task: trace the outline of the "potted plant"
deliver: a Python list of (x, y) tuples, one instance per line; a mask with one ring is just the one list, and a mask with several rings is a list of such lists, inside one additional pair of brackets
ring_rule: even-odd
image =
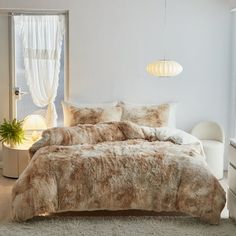
[(17, 145), (21, 144), (23, 142), (24, 138), (23, 121), (24, 120), (19, 121), (16, 119), (11, 120), (13, 121), (7, 121), (5, 118), (3, 122), (0, 126), (0, 141), (10, 145), (11, 148), (13, 148)]

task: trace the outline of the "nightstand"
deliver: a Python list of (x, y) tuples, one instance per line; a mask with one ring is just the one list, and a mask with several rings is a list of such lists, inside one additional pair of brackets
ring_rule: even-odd
[(236, 139), (230, 139), (229, 152), (229, 161), (228, 178), (228, 186), (229, 184), (228, 193), (228, 197), (227, 206), (229, 211), (229, 215), (231, 219), (232, 218), (236, 220)]
[(3, 161), (3, 176), (8, 177), (14, 178), (18, 178), (23, 171), (27, 166), (29, 162), (30, 159), (29, 154), (29, 149), (32, 145), (32, 142), (24, 142), (23, 144), (19, 145), (16, 147), (12, 148), (9, 146), (5, 144), (2, 145)]

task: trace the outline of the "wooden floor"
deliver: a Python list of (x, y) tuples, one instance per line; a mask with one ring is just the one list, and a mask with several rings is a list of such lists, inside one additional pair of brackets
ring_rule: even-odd
[[(0, 168), (0, 222), (8, 221), (11, 220), (11, 194), (12, 186), (14, 185), (15, 179), (13, 179), (7, 178), (2, 176), (2, 171)], [(122, 214), (123, 215), (163, 215), (163, 214), (151, 212), (139, 211), (131, 211), (127, 212)], [(77, 215), (84, 216), (89, 214), (87, 212), (79, 213), (73, 212), (70, 212), (66, 213), (60, 213), (63, 215)], [(226, 192), (227, 188), (227, 173), (225, 173), (224, 179), (220, 181), (220, 182), (225, 190)], [(110, 215), (110, 213), (109, 212), (99, 211), (100, 212), (91, 213), (90, 211), (89, 215)], [(222, 212), (222, 218), (228, 218), (229, 216), (228, 211), (226, 206)], [(118, 211), (115, 215), (120, 214)]]
[(2, 171), (0, 168), (0, 221), (7, 221), (11, 219), (11, 193), (12, 187), (15, 181), (14, 179), (6, 178), (2, 176)]

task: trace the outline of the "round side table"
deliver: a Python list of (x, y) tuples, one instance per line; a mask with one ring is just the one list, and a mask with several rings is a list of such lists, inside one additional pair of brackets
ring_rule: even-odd
[(18, 178), (23, 171), (27, 166), (29, 162), (30, 158), (29, 155), (29, 151), (28, 151), (32, 144), (32, 142), (26, 142), (13, 148), (5, 144), (2, 145), (3, 161), (3, 176), (13, 178)]

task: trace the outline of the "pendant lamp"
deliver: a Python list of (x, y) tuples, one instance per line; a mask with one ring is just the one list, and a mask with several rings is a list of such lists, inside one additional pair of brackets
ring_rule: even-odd
[[(156, 61), (152, 63), (148, 64), (146, 69), (149, 74), (154, 76), (161, 77), (173, 77), (178, 75), (183, 71), (183, 67), (177, 62), (172, 60), (166, 60), (164, 55), (164, 59)], [(166, 15), (167, 9), (167, 0), (165, 0), (165, 5), (164, 24), (164, 37), (165, 37), (166, 26), (166, 22), (167, 14)], [(166, 41), (164, 38), (164, 43)]]

